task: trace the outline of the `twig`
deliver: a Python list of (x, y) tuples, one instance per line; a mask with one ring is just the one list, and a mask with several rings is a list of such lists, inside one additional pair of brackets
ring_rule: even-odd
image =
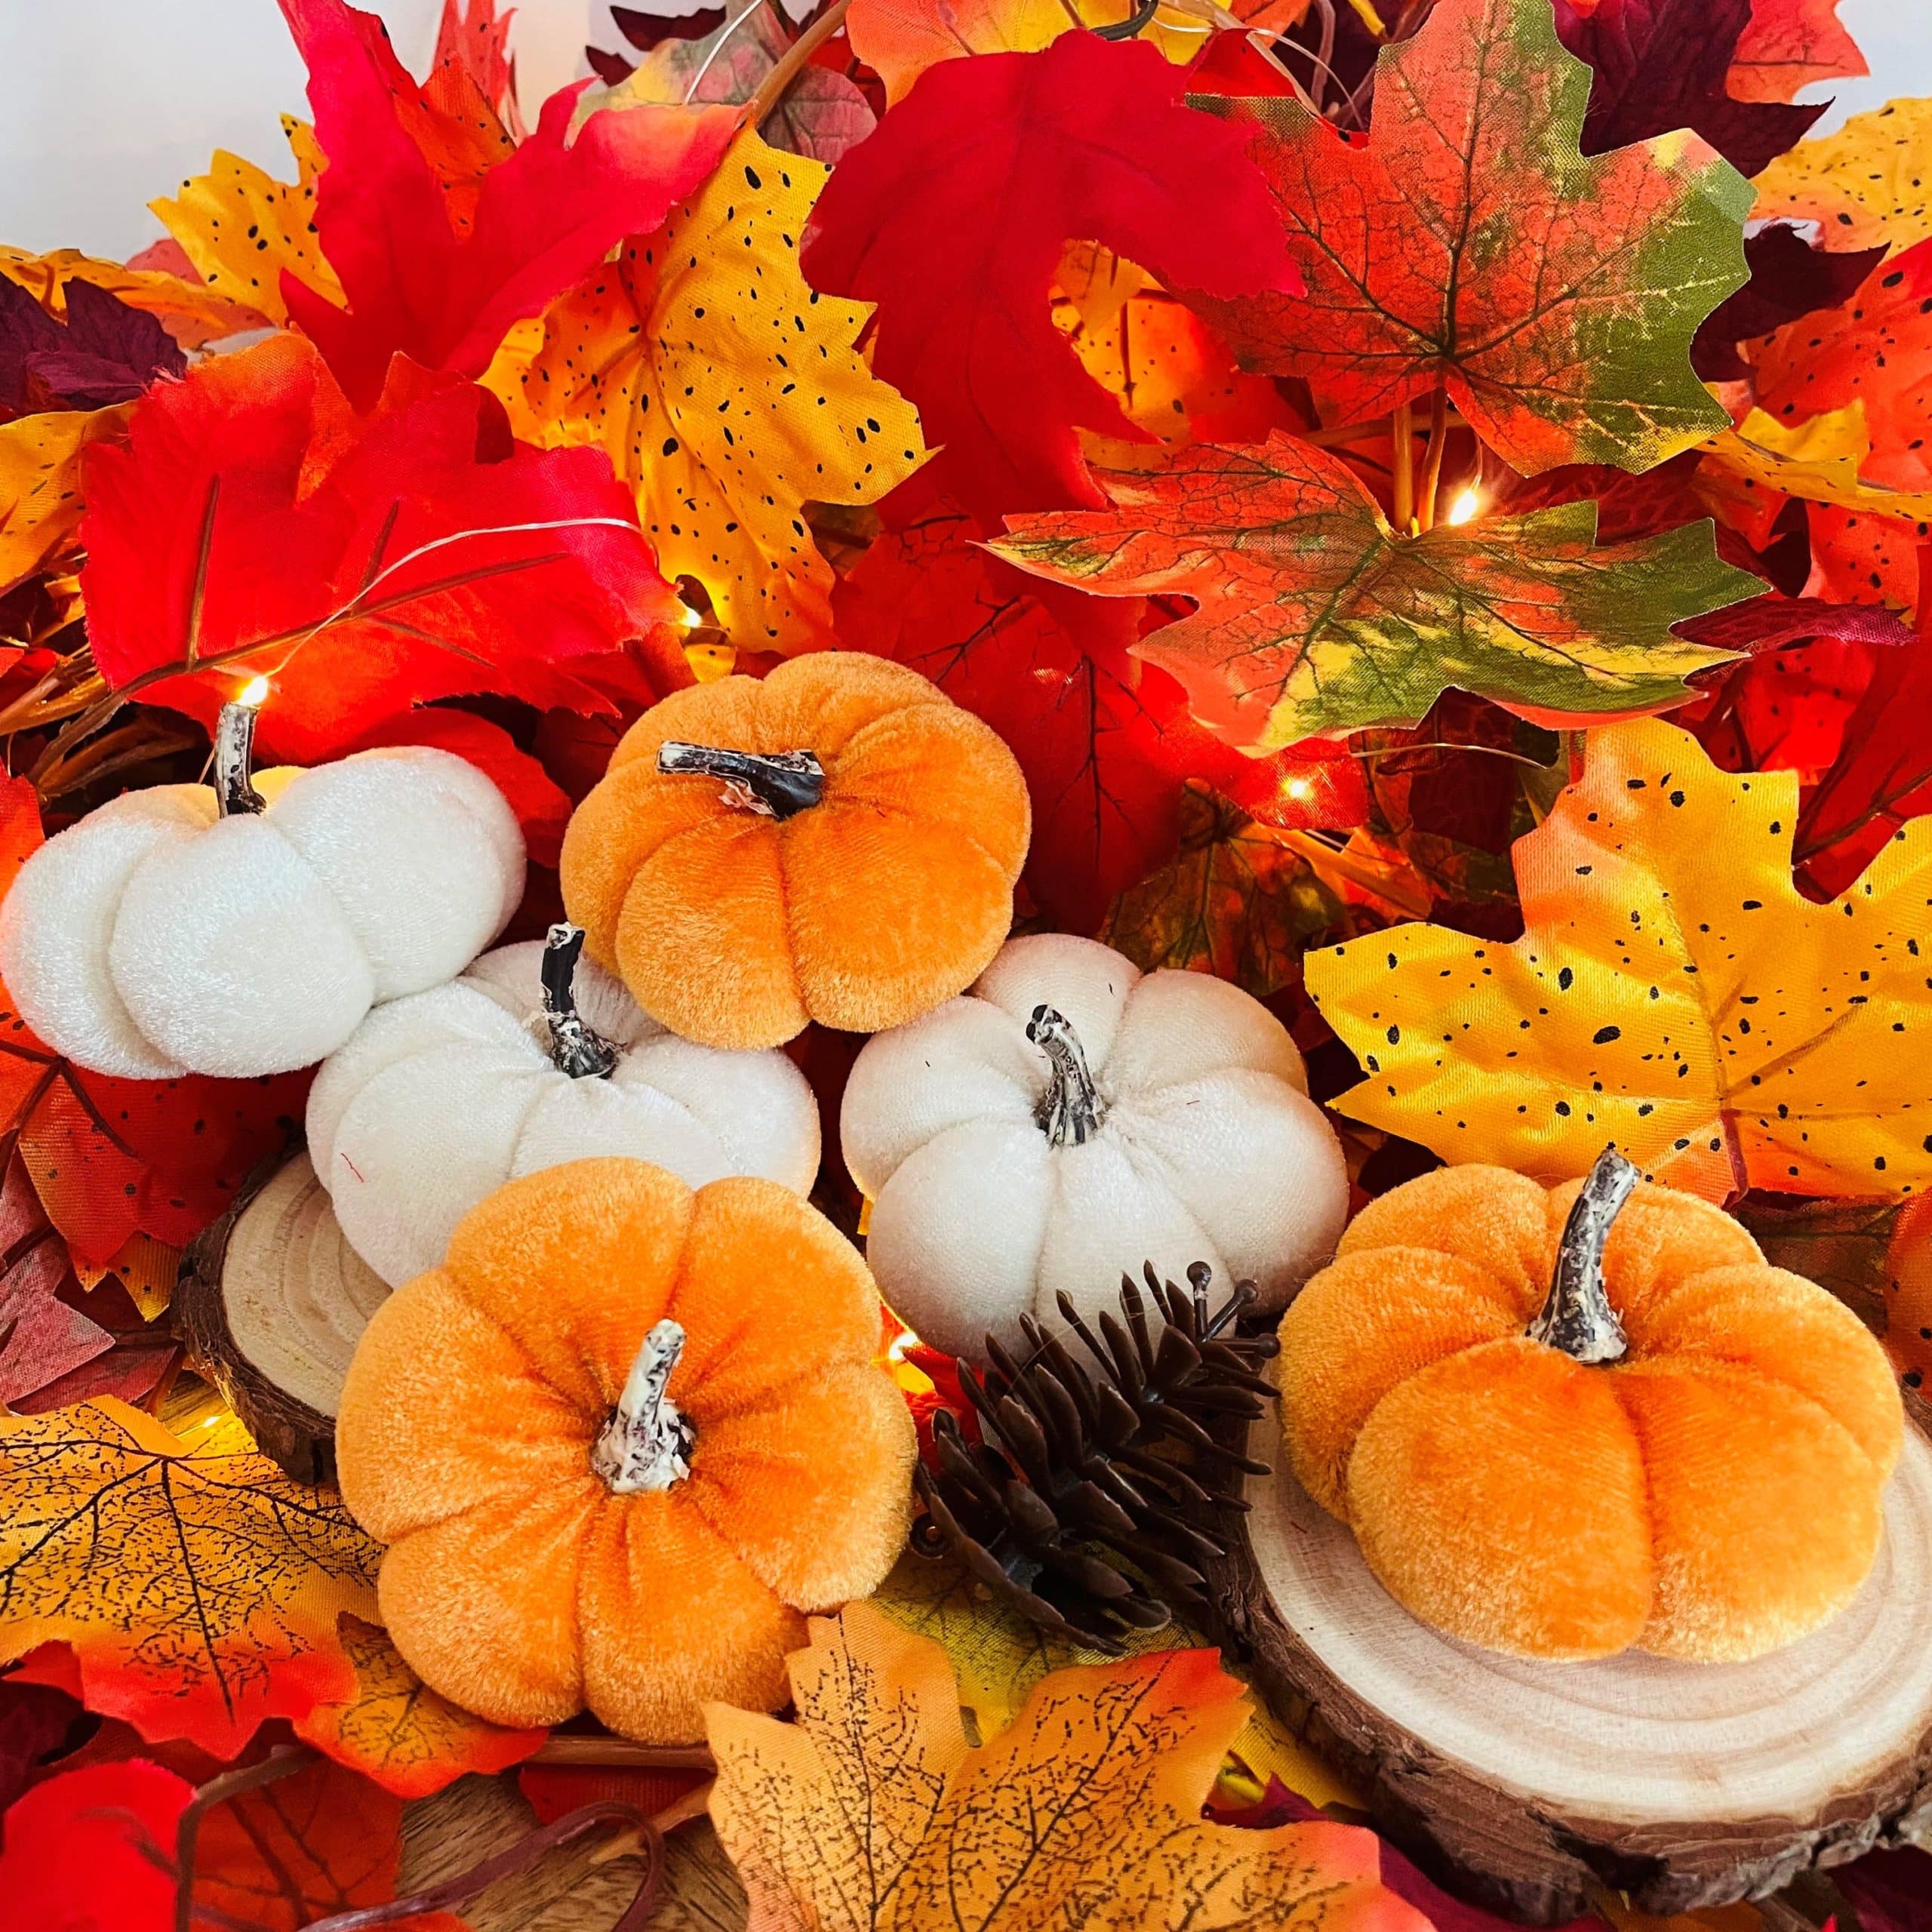
[(1432, 398), (1429, 444), (1424, 475), (1417, 504), (1419, 531), (1426, 532), (1435, 526), (1437, 494), (1441, 472), (1447, 429), (1447, 401), (1445, 388), (1438, 383)]
[(668, 1747), (641, 1745), (614, 1736), (572, 1736), (552, 1734), (528, 1761), (537, 1764), (621, 1769), (691, 1770), (709, 1773), (715, 1770), (715, 1761), (709, 1749), (702, 1746)]
[(259, 1764), (223, 1774), (199, 1787), (180, 1816), (177, 1826), (175, 1856), (176, 1890), (174, 1932), (190, 1932), (196, 1912), (193, 1894), (195, 1852), (200, 1826), (206, 1814), (221, 1804), (294, 1773), (318, 1758), (318, 1754), (306, 1746), (283, 1746)]
[(841, 29), (851, 0), (833, 0), (833, 4), (798, 38), (761, 82), (746, 106), (745, 124), (757, 129), (774, 109), (796, 77), (820, 48)]
[(1413, 412), (1411, 405), (1406, 401), (1396, 405), (1392, 414), (1392, 432), (1394, 442), (1392, 506), (1392, 520), (1398, 534), (1411, 534), (1414, 520)]

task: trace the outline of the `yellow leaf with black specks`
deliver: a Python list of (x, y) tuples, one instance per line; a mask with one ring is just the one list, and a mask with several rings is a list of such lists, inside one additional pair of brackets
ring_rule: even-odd
[(829, 171), (816, 162), (772, 149), (750, 133), (741, 135), (703, 189), (655, 235), (627, 242), (620, 255), (551, 306), (540, 346), (527, 359), (501, 354), (483, 380), (507, 401), (518, 433), (545, 444), (601, 445), (637, 494), (641, 522), (667, 578), (691, 576), (703, 583), (719, 622), (740, 648), (791, 652), (829, 642), (832, 573), (806, 526), (806, 503), (871, 503), (910, 475), (925, 458), (914, 408), (872, 374), (856, 344), (869, 308), (814, 293), (800, 275), (796, 247)]
[(1932, 820), (1906, 824), (1841, 898), (1821, 906), (1798, 894), (1790, 865), (1799, 791), (1795, 773), (1723, 773), (1684, 731), (1652, 719), (1590, 733), (1584, 774), (1512, 854), (1526, 933), (1505, 946), (1427, 924), (1405, 924), (1308, 957), (1306, 980), (1324, 1015), (1361, 1060), (1368, 1077), (1334, 1103), (1350, 1116), (1426, 1144), (1451, 1162), (1499, 1162), (1547, 1182), (1583, 1174), (1608, 1143), (1661, 1181), (1720, 1201), (1748, 1187), (1805, 1195), (1905, 1195), (1932, 1185), (1932, 1103), (1924, 1069), (1932, 1040)]
[(103, 437), (123, 435), (131, 405), (117, 405), (94, 411), (56, 411), (23, 417), (0, 425), (0, 592), (10, 589), (43, 566), (74, 530), (83, 508), (79, 478), (81, 454), (89, 444)]
[(1895, 256), (1932, 234), (1932, 99), (1903, 99), (1851, 118), (1832, 134), (1807, 140), (1775, 160), (1756, 178), (1757, 198), (1752, 214), (1755, 220), (1812, 220), (1819, 223), (1820, 242), (1828, 250), (1848, 251), (1888, 242)]

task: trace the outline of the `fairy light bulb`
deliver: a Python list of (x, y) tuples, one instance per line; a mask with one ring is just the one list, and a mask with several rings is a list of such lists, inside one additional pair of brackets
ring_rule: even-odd
[(1465, 487), (1449, 506), (1444, 521), (1450, 526), (1461, 526), (1471, 521), (1479, 513), (1482, 502), (1479, 491), (1473, 485)]
[(271, 692), (270, 682), (266, 676), (257, 675), (252, 679), (238, 695), (235, 702), (251, 709), (257, 709), (266, 702)]
[(1281, 789), (1285, 798), (1299, 802), (1306, 801), (1313, 795), (1314, 788), (1312, 780), (1305, 776), (1296, 775), (1284, 779)]

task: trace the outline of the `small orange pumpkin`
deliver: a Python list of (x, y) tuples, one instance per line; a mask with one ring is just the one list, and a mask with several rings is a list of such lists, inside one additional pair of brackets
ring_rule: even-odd
[(613, 1730), (655, 1743), (701, 1737), (703, 1700), (775, 1709), (789, 1697), (784, 1658), (805, 1641), (804, 1617), (870, 1592), (895, 1561), (907, 1529), (915, 1430), (901, 1395), (876, 1357), (881, 1304), (863, 1261), (830, 1224), (792, 1192), (763, 1178), (732, 1177), (694, 1192), (666, 1171), (634, 1160), (598, 1158), (544, 1170), (498, 1189), (458, 1224), (442, 1266), (404, 1285), (377, 1311), (358, 1343), (340, 1403), (336, 1447), (343, 1496), (360, 1524), (385, 1543), (378, 1600), (395, 1646), (427, 1684), (468, 1709), (509, 1725), (553, 1724), (587, 1707)]
[(563, 897), (594, 958), (622, 977), (645, 1012), (675, 1032), (708, 1045), (746, 1050), (782, 1044), (814, 1019), (837, 1029), (872, 1032), (900, 1025), (965, 989), (988, 964), (1006, 937), (1031, 826), (1026, 786), (1013, 755), (992, 730), (915, 672), (876, 657), (831, 651), (789, 660), (761, 680), (736, 675), (673, 694), (636, 721), (569, 825), (560, 861)]
[(1902, 1447), (1902, 1404), (1882, 1349), (1850, 1311), (1812, 1282), (1770, 1266), (1743, 1229), (1704, 1201), (1637, 1181), (1636, 1170), (1611, 1152), (1586, 1181), (1551, 1189), (1503, 1169), (1472, 1165), (1432, 1171), (1372, 1202), (1343, 1235), (1334, 1263), (1311, 1280), (1281, 1323), (1282, 1408), (1291, 1468), (1315, 1500), (1351, 1527), (1370, 1568), (1412, 1614), (1459, 1638), (1528, 1657), (1585, 1660), (1635, 1647), (1679, 1659), (1739, 1661), (1778, 1648), (1823, 1624), (1847, 1603), (1870, 1569), (1881, 1535), (1881, 1494)]

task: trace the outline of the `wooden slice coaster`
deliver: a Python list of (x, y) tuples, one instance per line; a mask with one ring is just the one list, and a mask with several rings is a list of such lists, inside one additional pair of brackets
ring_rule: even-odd
[(176, 1329), (189, 1346), (191, 1364), (215, 1385), (272, 1460), (296, 1480), (316, 1482), (333, 1478), (334, 1416), (355, 1340), (390, 1290), (346, 1244), (306, 1152), (273, 1171), (198, 1238), (186, 1254), (172, 1306)]
[[(1248, 1480), (1251, 1512), (1213, 1580), (1227, 1647), (1284, 1721), (1364, 1786), (1380, 1825), (1450, 1889), (1534, 1924), (1580, 1916), (1595, 1889), (1620, 1890), (1639, 1909), (1661, 1915), (1768, 1895), (1811, 1866), (1838, 1864), (1878, 1845), (1932, 1842), (1932, 1448), (1922, 1404), (1886, 1499), (1886, 1538), (1870, 1578), (1847, 1611), (1810, 1638), (1749, 1664), (1694, 1665), (1633, 1653), (1590, 1663), (1545, 1664), (1504, 1657), (1441, 1635), (1402, 1610), (1369, 1571), (1348, 1529), (1326, 1514), (1285, 1471)], [(1278, 1417), (1257, 1421), (1250, 1447), (1258, 1460), (1283, 1463)]]

